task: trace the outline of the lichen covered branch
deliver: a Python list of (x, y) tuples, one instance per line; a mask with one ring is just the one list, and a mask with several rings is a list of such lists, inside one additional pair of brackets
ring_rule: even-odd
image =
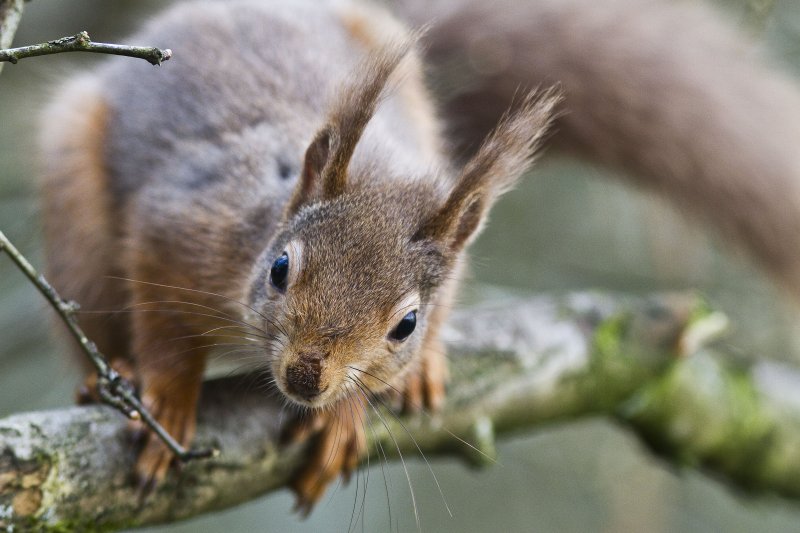
[(86, 30), (78, 34), (49, 41), (45, 43), (15, 48), (11, 48), (0, 50), (0, 62), (6, 62), (17, 63), (20, 59), (66, 52), (87, 52), (117, 55), (143, 59), (154, 65), (159, 65), (170, 58), (172, 54), (170, 49), (161, 49), (153, 47), (135, 46), (93, 42)]
[[(496, 301), (454, 315), (444, 334), (451, 356), (453, 378), (444, 410), (436, 416), (417, 415), (399, 422), (385, 409), (375, 413), (374, 433), (369, 432), (372, 454), (381, 443), (383, 450), (415, 454), (417, 443), (426, 454), (456, 454), (472, 464), (492, 464), (494, 437), (585, 416), (609, 415), (636, 433), (671, 462), (709, 469), (740, 487), (770, 491), (800, 499), (800, 421), (800, 373), (767, 363), (748, 368), (731, 368), (705, 345), (725, 321), (692, 296), (641, 299), (582, 294), (563, 297)], [(219, 448), (222, 454), (207, 461), (190, 463), (175, 472), (141, 506), (129, 478), (135, 456), (121, 419), (105, 407), (85, 407), (16, 415), (0, 421), (0, 524), (32, 524), (39, 530), (82, 527), (115, 528), (172, 521), (231, 506), (284, 486), (306, 452), (303, 445), (279, 446), (279, 405), (233, 378), (208, 383), (204, 389), (197, 438), (200, 445)]]

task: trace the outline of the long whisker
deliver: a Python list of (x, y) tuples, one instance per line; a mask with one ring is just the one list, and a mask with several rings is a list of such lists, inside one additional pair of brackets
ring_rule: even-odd
[[(385, 428), (388, 434), (392, 440), (398, 453), (408, 484), (417, 527), (417, 530), (421, 533), (421, 525), (416, 498), (410, 476), (405, 461), (398, 443), (387, 423), (377, 408), (369, 398), (366, 391), (362, 387), (362, 391), (365, 395), (365, 398)], [(361, 389), (361, 384), (357, 386)]]
[[(213, 317), (230, 321), (256, 330), (262, 332), (261, 328), (240, 319), (223, 310), (199, 303), (180, 300), (152, 300), (154, 301), (139, 302), (126, 306), (119, 310), (111, 311), (98, 311), (105, 313), (119, 313), (128, 311), (135, 308), (147, 305), (176, 304), (202, 308), (219, 315), (212, 315)], [(85, 312), (99, 312), (94, 310)]]
[(326, 471), (339, 447), (343, 423), (341, 418), (334, 410), (331, 416), (335, 416), (336, 420), (336, 435), (333, 447), (329, 451), (326, 461), (323, 467), (320, 471), (315, 482), (314, 489), (316, 490), (321, 485), (324, 472)]
[(196, 338), (231, 338), (246, 341), (255, 346), (262, 346), (262, 340), (272, 340), (266, 337), (261, 337), (237, 335), (210, 335), (206, 333), (202, 333), (200, 334), (195, 334), (176, 337), (169, 339), (164, 342), (175, 342), (181, 340)]
[(176, 286), (145, 281), (122, 277), (110, 276), (106, 276), (107, 278), (153, 286), (181, 290), (189, 292), (208, 295), (218, 297), (239, 305), (245, 307), (265, 320), (269, 319), (250, 305), (225, 295), (213, 292)]
[(171, 352), (168, 356), (173, 357), (194, 351), (199, 349), (217, 347), (233, 346), (246, 347), (252, 347), (257, 346), (251, 343), (212, 343), (210, 344), (195, 346), (188, 349), (177, 352)]
[[(361, 520), (363, 530), (365, 526), (366, 516), (365, 517), (366, 509), (366, 501), (370, 469), (370, 452), (367, 446), (367, 466), (365, 472), (365, 477), (364, 488), (359, 515), (356, 520), (357, 525), (359, 517)], [(358, 401), (360, 408), (356, 408), (354, 412), (358, 415), (359, 422), (362, 428), (368, 425), (365, 421), (364, 411), (365, 411), (364, 407), (357, 396), (351, 396), (349, 400), (352, 404), (353, 400)]]
[(198, 307), (222, 315), (220, 318), (227, 318), (240, 324), (246, 326), (259, 330), (261, 329), (223, 310), (199, 303), (180, 300), (152, 300), (154, 301), (138, 302), (122, 309), (130, 309), (136, 307), (148, 305), (173, 304), (187, 305), (189, 306)]
[[(392, 517), (389, 490), (389, 484), (386, 473), (385, 464), (388, 464), (388, 459), (381, 442), (377, 437), (373, 424), (369, 417), (366, 417), (367, 426), (369, 429), (378, 448), (379, 453), (378, 456), (384, 482), (389, 522), (389, 532), (392, 528)], [(351, 376), (347, 376), (349, 380), (357, 386), (356, 391), (360, 393), (363, 397), (364, 392)], [(366, 411), (366, 407), (361, 399), (357, 396), (354, 398), (362, 405), (362, 410)], [(381, 456), (383, 457), (383, 461), (380, 461)]]
[[(481, 455), (494, 464), (500, 464), (497, 460), (484, 452), (467, 441), (455, 434), (442, 425), (440, 428), (453, 438)], [(353, 366), (347, 366), (347, 368), (360, 372), (375, 379), (396, 392), (401, 395), (404, 395), (404, 393), (384, 380), (367, 371), (358, 368)], [(412, 403), (411, 405), (418, 411), (431, 419), (434, 417), (419, 405)]]
[(246, 330), (242, 329), (235, 325), (228, 325), (224, 326), (221, 326), (214, 328), (208, 330), (200, 335), (209, 335), (218, 331), (225, 330), (229, 329), (246, 335), (268, 340), (272, 338), (266, 335), (256, 334), (251, 333)]
[[(353, 521), (356, 516), (356, 511), (358, 499), (359, 489), (360, 484), (359, 482), (358, 469), (355, 474), (356, 481), (356, 485), (354, 498), (353, 503), (353, 508), (351, 514), (350, 522), (348, 526), (347, 533), (350, 533), (353, 527)], [(353, 411), (352, 397), (347, 397), (347, 403), (349, 407), (350, 414), (353, 427), (356, 427), (355, 418)], [(367, 461), (369, 461), (369, 453), (367, 456)], [(357, 525), (357, 518), (356, 523)]]
[[(356, 493), (354, 497), (353, 507), (350, 524), (348, 527), (348, 533), (357, 526), (359, 519), (364, 523), (364, 513), (366, 497), (368, 487), (370, 464), (370, 457), (369, 448), (366, 449), (367, 454), (366, 459), (367, 464), (365, 470), (356, 469)], [(363, 428), (365, 426), (361, 411), (352, 401), (357, 398), (351, 395), (346, 398), (350, 407), (351, 419), (354, 427), (359, 427)], [(359, 482), (359, 473), (363, 472), (364, 477), (364, 481), (361, 506), (357, 515), (355, 514), (358, 500)], [(358, 415), (358, 424), (355, 416)]]
[(234, 323), (235, 324), (244, 326), (256, 329), (259, 333), (265, 333), (264, 331), (249, 324), (221, 316), (178, 309), (127, 309), (123, 310), (88, 310), (84, 311), (80, 310), (76, 313), (83, 314), (102, 314), (100, 315), (117, 314), (150, 313), (156, 312), (205, 317)]
[[(399, 417), (394, 414), (392, 410), (388, 408), (381, 398), (373, 394), (374, 399), (387, 409), (387, 410), (400, 425), (410, 438), (429, 470), (442, 499), (444, 505), (451, 519), (453, 516), (437, 477), (429, 461), (411, 432)], [(357, 377), (353, 376), (362, 386), (366, 387), (366, 384)]]

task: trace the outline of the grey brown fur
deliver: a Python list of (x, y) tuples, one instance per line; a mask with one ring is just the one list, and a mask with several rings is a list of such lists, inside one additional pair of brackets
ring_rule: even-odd
[[(740, 56), (737, 38), (704, 10), (651, 1), (545, 0), (496, 4), (404, 1), (396, 7), (414, 24), (436, 20), (422, 37), (429, 59), (445, 73), (461, 72), (469, 83), (443, 100), (456, 148), (447, 152), (413, 41), (417, 38), (379, 6), (349, 1), (308, 2), (200, 2), (171, 9), (151, 23), (135, 39), (175, 51), (168, 67), (157, 69), (120, 60), (110, 61), (91, 75), (71, 81), (46, 112), (42, 140), (45, 161), (43, 195), (50, 275), (63, 292), (89, 308), (131, 311), (81, 320), (105, 353), (129, 367), (147, 403), (165, 427), (184, 443), (193, 437), (197, 399), (210, 345), (247, 342), (284, 396), (314, 411), (307, 423), (295, 426), (295, 438), (316, 434), (315, 452), (293, 483), (302, 509), (308, 511), (331, 479), (354, 468), (365, 443), (359, 419), (371, 392), (397, 389), (409, 407), (436, 407), (442, 400), (446, 370), (437, 331), (445, 319), (462, 269), (464, 250), (483, 223), (493, 202), (529, 165), (560, 99), (555, 91), (525, 97), (518, 89), (561, 83), (566, 95), (554, 142), (630, 172), (634, 182), (662, 192), (689, 211), (707, 218), (785, 283), (800, 293), (800, 191), (793, 145), (800, 127), (797, 89), (755, 61)], [(139, 457), (138, 472), (145, 482), (157, 482), (166, 474), (170, 456), (159, 442), (150, 439)], [(286, 251), (290, 265), (286, 293), (270, 284), (271, 264)], [(391, 341), (391, 331), (410, 310), (418, 311), (418, 329), (404, 342)], [(502, 118), (517, 93), (515, 111)]]
[(630, 183), (665, 196), (674, 206), (710, 225), (735, 246), (742, 249), (800, 302), (800, 205), (800, 93), (795, 82), (769, 67), (743, 36), (726, 23), (726, 15), (704, 6), (663, 0), (554, 0), (477, 2), (470, 0), (405, 0), (394, 5), (399, 14), (414, 25), (433, 21), (425, 44), (430, 76), (440, 91), (445, 116), (460, 154), (470, 155), (497, 121), (518, 88), (558, 82), (564, 91), (563, 113), (555, 125), (552, 146), (620, 170)]
[[(387, 390), (405, 390), (409, 406), (440, 404), (446, 376), (437, 332), (450, 306), (465, 244), (478, 229), (492, 202), (529, 166), (558, 97), (551, 92), (529, 97), (523, 107), (504, 121), (462, 173), (453, 171), (440, 139), (414, 47), (417, 36), (375, 8), (349, 2), (207, 3), (175, 7), (147, 27), (136, 39), (155, 44), (168, 41), (175, 54), (169, 69), (141, 69), (127, 62), (111, 61), (88, 79), (80, 80), (48, 111), (48, 122), (64, 114), (67, 121), (92, 123), (79, 130), (80, 145), (60, 144), (46, 131), (44, 146), (48, 164), (43, 185), (51, 277), (87, 309), (130, 309), (129, 315), (110, 314), (125, 326), (111, 333), (101, 323), (88, 317), (85, 323), (106, 354), (129, 367), (145, 401), (165, 428), (184, 444), (192, 439), (201, 380), (210, 346), (251, 343), (279, 390), (297, 404), (315, 409), (309, 430), (320, 434), (316, 453), (293, 483), (302, 509), (309, 510), (331, 478), (354, 467), (363, 449), (364, 429), (358, 424), (371, 394)], [(141, 453), (137, 471), (144, 484), (158, 482), (166, 473), (171, 456), (159, 441), (150, 438)], [(290, 277), (285, 293), (270, 281), (270, 266), (284, 253), (288, 254)], [(406, 341), (393, 340), (391, 334), (406, 314), (416, 312), (417, 328)], [(235, 55), (215, 56), (235, 40)], [(80, 268), (76, 257), (97, 257)], [(99, 279), (104, 291), (88, 290)]]

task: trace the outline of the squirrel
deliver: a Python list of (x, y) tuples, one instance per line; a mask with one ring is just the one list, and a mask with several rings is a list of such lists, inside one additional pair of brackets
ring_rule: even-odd
[[(131, 311), (81, 315), (81, 325), (116, 367), (126, 369), (159, 422), (184, 445), (191, 442), (203, 374), (211, 348), (230, 345), (255, 352), (283, 397), (309, 414), (294, 434), (316, 436), (311, 456), (292, 482), (300, 510), (308, 512), (334, 478), (351, 473), (365, 450), (363, 416), (369, 395), (401, 390), (407, 408), (438, 408), (444, 399), (447, 370), (438, 332), (446, 318), (463, 271), (467, 247), (479, 232), (493, 203), (530, 166), (542, 141), (625, 171), (634, 184), (659, 192), (742, 248), (795, 295), (800, 290), (800, 216), (800, 182), (793, 144), (800, 131), (800, 91), (790, 82), (741, 51), (741, 38), (706, 8), (647, 0), (553, 0), (480, 2), (407, 0), (388, 6), (358, 0), (265, 2), (239, 1), (178, 4), (149, 22), (134, 39), (176, 51), (168, 66), (158, 69), (116, 58), (67, 82), (44, 112), (41, 143), (44, 165), (41, 191), (48, 272), (56, 286), (87, 309)], [(172, 456), (159, 440), (147, 436), (135, 468), (143, 484), (157, 483), (166, 475)]]

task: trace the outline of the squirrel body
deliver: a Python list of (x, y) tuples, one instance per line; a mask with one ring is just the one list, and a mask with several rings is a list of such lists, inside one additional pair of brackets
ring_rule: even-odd
[[(86, 309), (123, 312), (81, 315), (81, 325), (118, 367), (126, 368), (158, 420), (183, 444), (191, 441), (203, 372), (211, 348), (254, 351), (283, 395), (314, 413), (295, 435), (318, 434), (313, 454), (292, 485), (307, 512), (333, 478), (354, 469), (365, 446), (360, 420), (372, 394), (400, 390), (408, 408), (437, 407), (443, 402), (446, 367), (438, 335), (461, 276), (465, 248), (482, 227), (492, 203), (528, 168), (556, 110), (561, 110), (552, 144), (629, 172), (634, 183), (659, 191), (751, 253), (778, 281), (800, 292), (800, 247), (785, 245), (800, 234), (800, 181), (789, 137), (800, 130), (800, 120), (776, 107), (800, 102), (795, 86), (752, 59), (740, 57), (737, 37), (703, 10), (650, 1), (616, 0), (600, 6), (589, 0), (481, 3), (469, 0), (400, 3), (393, 8), (415, 27), (433, 21), (424, 34), (411, 31), (383, 7), (353, 0), (281, 2), (199, 2), (173, 6), (132, 39), (175, 50), (174, 58), (161, 69), (117, 58), (67, 84), (44, 113), (42, 194), (49, 275), (56, 286)], [(136, 469), (144, 483), (158, 482), (166, 473), (171, 457), (159, 440), (147, 440)], [(462, 73), (466, 81), (456, 90), (432, 93), (426, 88), (424, 63), (431, 79)], [(566, 100), (560, 105), (559, 90), (521, 94), (518, 90), (560, 83)], [(754, 130), (768, 126), (778, 132), (748, 144)], [(718, 60), (718, 68), (706, 73), (703, 62)], [(671, 35), (685, 23), (686, 35)]]
[[(79, 300), (86, 309), (130, 310), (110, 315), (118, 327), (109, 328), (103, 316), (81, 320), (86, 330), (116, 365), (128, 368), (146, 404), (165, 428), (182, 443), (191, 442), (204, 367), (211, 347), (236, 346), (258, 350), (279, 391), (299, 405), (314, 408), (313, 431), (321, 433), (316, 452), (294, 482), (301, 508), (309, 509), (336, 474), (352, 470), (364, 450), (363, 413), (373, 393), (404, 389), (407, 405), (437, 407), (442, 401), (446, 372), (437, 332), (450, 306), (464, 248), (480, 226), (490, 205), (529, 165), (557, 99), (553, 92), (526, 98), (522, 109), (506, 118), (475, 157), (457, 174), (442, 151), (439, 129), (414, 48), (417, 36), (378, 8), (354, 2), (208, 3), (176, 6), (144, 29), (136, 39), (181, 50), (167, 69), (149, 69), (123, 61), (110, 61), (91, 76), (74, 80), (46, 114), (45, 139), (67, 139), (62, 143), (44, 142), (48, 164), (42, 188), (50, 275), (67, 297)], [(172, 457), (160, 441), (150, 438), (139, 457), (137, 472), (144, 485), (163, 479)]]

